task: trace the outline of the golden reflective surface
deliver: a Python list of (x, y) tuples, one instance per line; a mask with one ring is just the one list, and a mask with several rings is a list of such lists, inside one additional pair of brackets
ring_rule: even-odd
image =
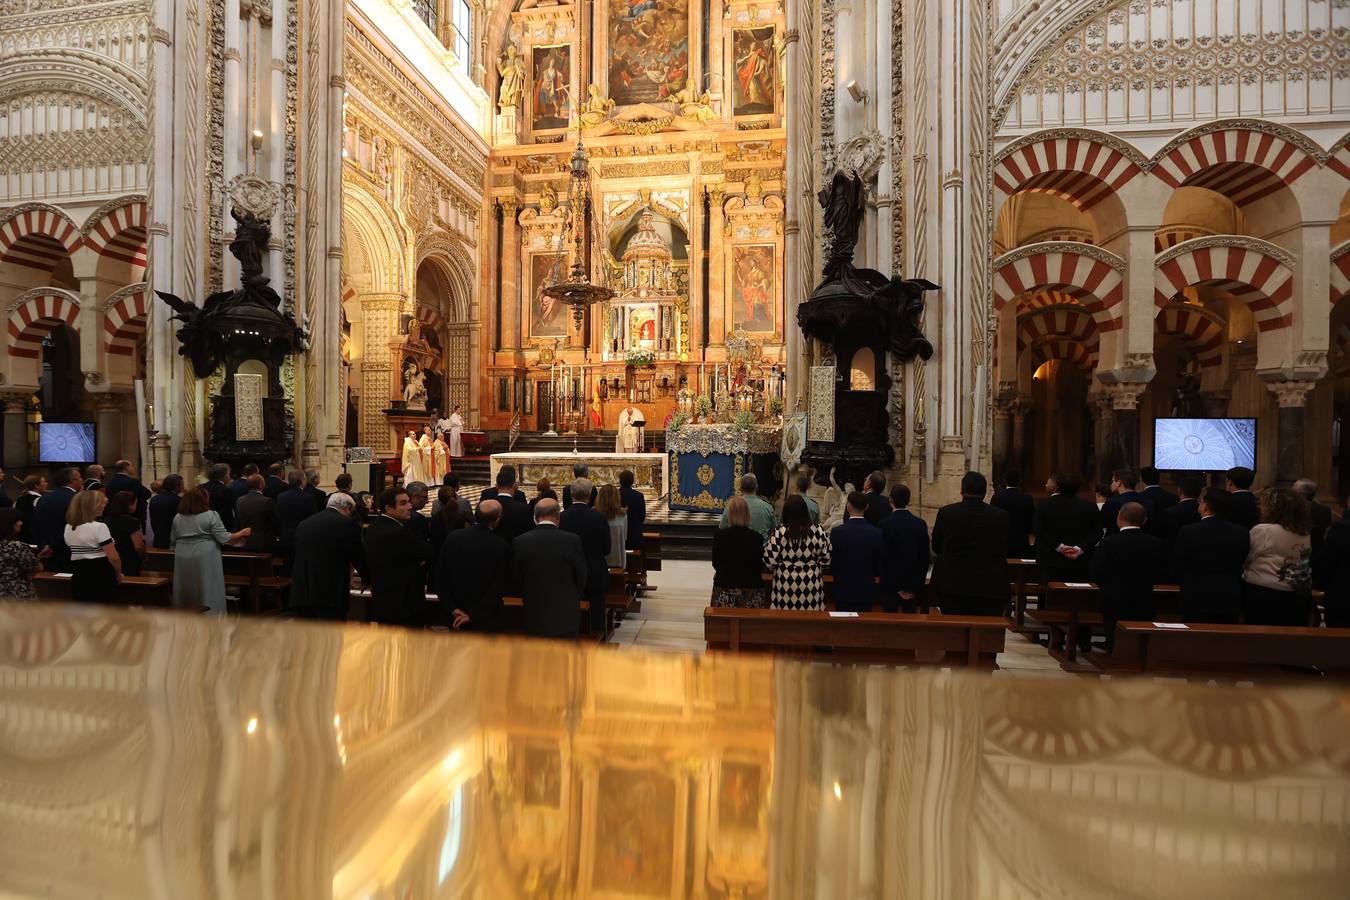
[(994, 677), (976, 674), (835, 668), (744, 657), (699, 659), (549, 643), (404, 633), (392, 630), (6, 604), (0, 607), (0, 895), (83, 898), (752, 897), (891, 898), (1344, 898), (1350, 879), (1350, 694), (1318, 688), (1280, 690)]

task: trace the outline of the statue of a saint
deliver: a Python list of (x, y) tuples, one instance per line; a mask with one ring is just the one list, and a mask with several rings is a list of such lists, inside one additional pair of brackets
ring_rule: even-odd
[(521, 102), (525, 81), (525, 67), (514, 44), (507, 46), (506, 52), (497, 66), (500, 78), (498, 105), (501, 113), (514, 112)]
[(425, 409), (428, 397), (425, 372), (419, 368), (415, 368), (405, 384), (404, 393), (404, 399), (408, 409)]
[(682, 116), (696, 121), (700, 123), (705, 123), (717, 117), (711, 106), (711, 94), (706, 91), (700, 94), (697, 89), (697, 80), (691, 77), (687, 80), (685, 88), (675, 93), (672, 98), (673, 102), (680, 106)]
[(594, 127), (606, 120), (616, 107), (615, 101), (605, 97), (598, 86), (593, 83), (588, 86), (588, 99), (581, 108), (579, 117), (583, 125)]

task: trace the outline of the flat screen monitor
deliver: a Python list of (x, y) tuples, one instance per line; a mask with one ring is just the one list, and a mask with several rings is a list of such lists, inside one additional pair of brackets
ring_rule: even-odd
[(39, 423), (39, 459), (41, 463), (54, 464), (91, 463), (95, 461), (95, 425), (91, 423)]
[(1239, 466), (1254, 469), (1256, 453), (1256, 418), (1157, 418), (1154, 424), (1154, 466), (1161, 470), (1176, 471), (1217, 472)]

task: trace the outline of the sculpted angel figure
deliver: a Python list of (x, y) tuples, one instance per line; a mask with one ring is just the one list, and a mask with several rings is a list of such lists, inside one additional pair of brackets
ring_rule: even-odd
[(822, 526), (827, 532), (844, 521), (847, 515), (847, 498), (855, 489), (853, 483), (846, 483), (841, 487), (835, 477), (835, 470), (832, 466), (829, 477), (831, 487), (827, 489), (821, 505), (825, 516)]
[(587, 126), (595, 126), (601, 124), (613, 111), (616, 105), (614, 101), (605, 97), (598, 86), (593, 83), (587, 87), (588, 97), (580, 112), (579, 116), (582, 123)]
[(515, 110), (520, 104), (524, 89), (526, 72), (515, 45), (511, 44), (498, 64), (500, 79), (498, 107), (502, 113)]

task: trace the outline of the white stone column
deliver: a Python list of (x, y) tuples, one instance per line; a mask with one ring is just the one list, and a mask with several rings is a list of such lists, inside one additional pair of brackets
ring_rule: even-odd
[(15, 470), (27, 467), (28, 461), (27, 407), (29, 395), (21, 393), (7, 393), (0, 396), (0, 402), (3, 402), (4, 428), (4, 437), (2, 463), (5, 468)]

